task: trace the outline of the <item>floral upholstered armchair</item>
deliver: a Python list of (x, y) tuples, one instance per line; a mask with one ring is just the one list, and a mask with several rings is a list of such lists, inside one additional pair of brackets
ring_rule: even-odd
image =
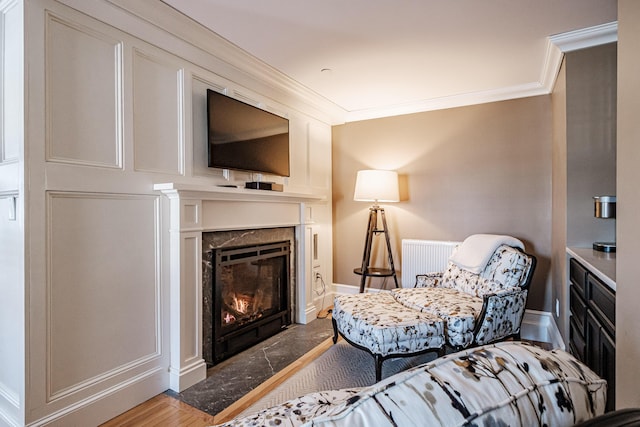
[[(474, 345), (482, 345), (511, 337), (518, 338), (527, 300), (528, 290), (536, 264), (536, 257), (522, 251), (522, 242), (507, 236), (473, 235), (460, 245), (459, 252), (470, 239), (478, 241), (483, 239), (492, 241), (491, 251), (484, 257), (489, 260), (479, 260), (468, 263), (458, 261), (465, 255), (454, 252), (444, 272), (417, 275), (415, 288), (395, 289), (391, 291), (397, 301), (406, 306), (424, 312), (436, 315), (445, 321), (445, 332), (447, 344), (458, 349)], [(471, 250), (476, 251), (478, 247), (471, 242)], [(472, 252), (473, 256), (477, 257), (477, 252)]]
[(518, 338), (527, 300), (528, 290), (536, 264), (536, 258), (523, 252), (524, 244), (519, 240), (509, 236), (479, 234), (470, 236), (455, 249), (444, 272), (417, 275), (415, 288), (403, 288), (375, 293), (343, 294), (335, 296), (332, 318), (334, 330), (334, 344), (340, 335), (349, 343), (372, 354), (375, 359), (377, 381), (381, 378), (383, 361), (390, 358), (403, 357), (434, 351), (440, 355), (444, 354), (445, 345), (457, 350), (471, 346), (488, 344), (511, 337)]

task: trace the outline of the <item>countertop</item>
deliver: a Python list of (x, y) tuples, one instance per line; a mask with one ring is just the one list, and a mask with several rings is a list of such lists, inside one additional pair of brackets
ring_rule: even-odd
[(566, 251), (571, 256), (575, 258), (614, 291), (616, 290), (616, 253), (607, 253), (587, 248), (567, 247)]

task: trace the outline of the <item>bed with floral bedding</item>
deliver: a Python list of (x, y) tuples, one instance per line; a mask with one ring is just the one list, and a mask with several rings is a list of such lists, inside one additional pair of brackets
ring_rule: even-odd
[(571, 426), (603, 414), (606, 401), (606, 382), (567, 352), (560, 350), (545, 350), (527, 343), (507, 341), (460, 351), (389, 377), (369, 387), (349, 390), (334, 390), (309, 394), (245, 417), (233, 420), (223, 425), (227, 427), (256, 426), (313, 426), (334, 427), (439, 426), (443, 427), (464, 426), (551, 426), (556, 427)]

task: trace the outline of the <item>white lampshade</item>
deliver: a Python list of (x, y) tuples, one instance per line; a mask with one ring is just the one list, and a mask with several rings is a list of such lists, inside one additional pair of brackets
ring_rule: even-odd
[(354, 196), (355, 201), (393, 202), (399, 202), (398, 176), (396, 171), (379, 170), (359, 170), (357, 174)]

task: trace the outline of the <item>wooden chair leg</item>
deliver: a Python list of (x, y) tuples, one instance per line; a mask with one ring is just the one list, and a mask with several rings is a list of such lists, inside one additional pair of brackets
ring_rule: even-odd
[(383, 358), (381, 355), (374, 355), (375, 361), (375, 365), (376, 382), (379, 382), (381, 379), (382, 368)]
[(333, 344), (336, 344), (338, 339), (338, 331), (337, 324), (336, 320), (332, 318), (333, 332), (334, 330), (333, 340)]

